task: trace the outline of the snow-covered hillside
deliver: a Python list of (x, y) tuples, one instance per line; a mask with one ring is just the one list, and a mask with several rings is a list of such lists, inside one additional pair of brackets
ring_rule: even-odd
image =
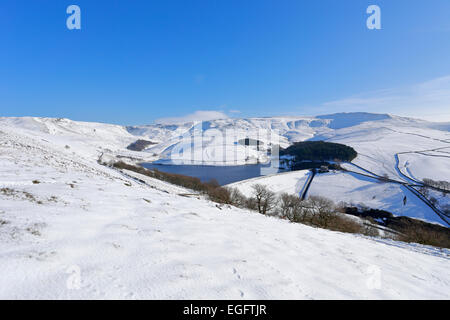
[[(139, 127), (128, 127), (128, 132), (137, 133), (152, 139), (156, 138), (165, 142), (151, 147), (146, 151), (159, 154), (161, 162), (171, 163), (175, 160), (185, 164), (196, 164), (233, 165), (268, 161), (267, 148), (279, 143), (283, 148), (294, 142), (306, 140), (323, 140), (340, 143), (353, 147), (359, 155), (352, 162), (360, 167), (349, 164), (342, 164), (346, 169), (374, 176), (384, 176), (401, 182), (419, 183), (425, 178), (450, 181), (450, 133), (446, 124), (437, 123), (385, 114), (355, 113), (341, 113), (314, 117), (288, 117), (211, 120), (200, 124), (188, 123), (165, 125), (161, 124)], [(317, 178), (312, 186), (310, 194), (324, 195), (338, 202), (344, 201), (350, 204), (362, 205), (374, 208), (387, 210), (397, 215), (403, 215), (446, 224), (432, 209), (421, 201), (408, 189), (400, 185), (386, 184), (381, 185), (374, 179), (342, 173), (335, 176)], [(277, 189), (296, 193), (302, 181), (294, 181), (284, 176), (259, 181), (269, 183), (276, 189), (277, 180), (284, 185)], [(236, 146), (236, 142), (245, 137), (261, 140), (264, 144), (258, 149), (240, 145)], [(204, 133), (210, 132), (205, 142), (194, 145), (192, 139), (195, 129)], [(440, 208), (447, 206), (448, 198), (438, 194), (437, 198)], [(239, 186), (245, 192), (250, 190), (249, 183), (244, 183)], [(188, 150), (184, 158), (172, 150)], [(406, 206), (402, 205), (405, 196), (408, 202)], [(231, 139), (227, 138), (231, 131)]]
[[(154, 159), (152, 149), (149, 153), (128, 151), (125, 147), (139, 137), (158, 140), (142, 131), (135, 136), (123, 127), (103, 124), (83, 123), (67, 120), (31, 118), (0, 118), (0, 298), (116, 299), (213, 298), (236, 299), (371, 299), (450, 299), (449, 251), (424, 246), (327, 231), (264, 216), (234, 207), (220, 206), (199, 196), (188, 194), (188, 190), (148, 178), (140, 177), (146, 184), (134, 179), (136, 174), (119, 172), (98, 164), (97, 159), (101, 154), (140, 159)], [(391, 138), (398, 137), (401, 141), (387, 143), (385, 152), (373, 124), (363, 123), (357, 126), (355, 137), (351, 141), (346, 128), (335, 130), (326, 126), (315, 128), (309, 118), (303, 138), (311, 138), (320, 134), (347, 141), (369, 154), (357, 160), (372, 165), (386, 160), (386, 168), (392, 169), (389, 156), (401, 151), (425, 147), (429, 149), (445, 145), (448, 132), (424, 128), (427, 138), (419, 138), (408, 133), (392, 133)], [(364, 143), (362, 131), (367, 131), (375, 147), (371, 151)], [(284, 126), (287, 122), (275, 119), (271, 125)], [(261, 120), (261, 125), (267, 126), (268, 120)]]
[[(369, 208), (385, 210), (399, 216), (406, 216), (448, 226), (447, 224), (427, 205), (405, 187), (396, 183), (381, 183), (377, 179), (353, 173), (341, 172), (328, 172), (330, 173), (317, 174), (312, 182), (307, 194), (309, 196), (320, 196), (328, 198), (338, 204), (343, 202), (348, 206), (354, 206), (362, 208)], [(266, 186), (271, 190), (279, 194), (283, 192), (300, 195), (304, 189), (306, 184), (309, 171), (305, 170), (303, 171), (295, 171), (271, 176), (255, 178), (234, 183), (227, 186), (239, 189), (246, 196), (252, 196), (253, 191), (252, 186), (255, 184), (260, 184)], [(406, 204), (403, 202), (406, 196)]]
[[(96, 160), (101, 157), (102, 161), (119, 160), (135, 162), (148, 162), (157, 160), (164, 163), (234, 165), (269, 161), (270, 157), (268, 151), (276, 144), (286, 147), (293, 142), (309, 139), (336, 142), (352, 146), (359, 154), (352, 162), (360, 167), (349, 164), (342, 164), (346, 169), (367, 174), (383, 176), (410, 183), (418, 183), (425, 178), (450, 181), (450, 133), (444, 124), (382, 114), (356, 113), (342, 113), (315, 117), (288, 117), (212, 120), (201, 123), (161, 124), (133, 127), (73, 121), (66, 119), (36, 118), (0, 118), (0, 124), (5, 131), (13, 133), (19, 130), (23, 135), (39, 138), (43, 144), (58, 148), (59, 152), (76, 156), (85, 159)], [(429, 221), (442, 222), (428, 207), (411, 200), (406, 207), (401, 205), (404, 196), (412, 200), (416, 200), (410, 191), (398, 185), (380, 186), (373, 180), (359, 176), (358, 180), (369, 180), (367, 188), (353, 188), (355, 178), (347, 174), (342, 174), (332, 180), (333, 184), (322, 190), (319, 183), (326, 178), (316, 179), (310, 194), (325, 194), (337, 202), (344, 201), (390, 211), (395, 214), (421, 218)], [(139, 139), (146, 139), (155, 143), (142, 152), (126, 150), (127, 145)], [(240, 143), (245, 137), (260, 140), (261, 146), (247, 146)], [(436, 193), (440, 208), (448, 206), (449, 198)], [(285, 185), (282, 189), (296, 192), (298, 185), (291, 186)], [(333, 188), (335, 192), (327, 192)], [(276, 183), (270, 178), (270, 183)], [(196, 141), (199, 134), (201, 139)]]
[(38, 140), (44, 147), (49, 146), (56, 148), (58, 152), (79, 156), (86, 159), (93, 160), (97, 160), (102, 154), (106, 154), (118, 157), (136, 158), (143, 161), (152, 161), (156, 158), (148, 153), (136, 152), (125, 149), (129, 144), (136, 141), (139, 137), (128, 132), (124, 126), (99, 123), (74, 121), (67, 119), (43, 118), (32, 117), (14, 118), (0, 117), (0, 130), (12, 134), (19, 133), (23, 136), (34, 138)]
[[(153, 125), (133, 127), (127, 127), (128, 131), (161, 143), (150, 147), (145, 151), (158, 154), (162, 162), (170, 162), (177, 159), (177, 164), (190, 164), (233, 165), (268, 161), (267, 149), (274, 144), (279, 144), (283, 148), (294, 142), (308, 140), (324, 140), (346, 144), (354, 148), (359, 153), (354, 162), (380, 175), (386, 174), (393, 178), (403, 178), (399, 173), (396, 167), (396, 153), (439, 149), (442, 152), (450, 152), (450, 132), (445, 124), (388, 115), (363, 113), (345, 113), (314, 117), (286, 117), (212, 120), (197, 124), (190, 122), (174, 125), (157, 124)], [(238, 140), (247, 137), (257, 139), (264, 143), (258, 152), (255, 148), (236, 145)], [(195, 131), (204, 133), (203, 143), (194, 144), (191, 139)], [(434, 176), (438, 173), (436, 168), (429, 167), (427, 172), (423, 172), (424, 175)], [(183, 158), (180, 154), (183, 149), (188, 151)], [(450, 178), (446, 172), (443, 177)]]

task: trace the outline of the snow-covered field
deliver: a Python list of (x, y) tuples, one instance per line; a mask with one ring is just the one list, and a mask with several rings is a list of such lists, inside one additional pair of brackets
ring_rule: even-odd
[(302, 190), (307, 180), (309, 174), (310, 174), (308, 170), (300, 170), (302, 171), (287, 172), (273, 175), (269, 176), (263, 176), (234, 183), (227, 185), (227, 187), (239, 189), (246, 197), (251, 197), (253, 193), (252, 186), (256, 184), (264, 185), (271, 190), (277, 193), (299, 194)]
[[(338, 130), (335, 135), (329, 138), (329, 141), (346, 144), (352, 147), (358, 152), (358, 156), (353, 162), (358, 165), (379, 175), (387, 174), (390, 178), (405, 180), (396, 168), (396, 160), (395, 156), (397, 153), (418, 151), (450, 147), (450, 132), (406, 126), (402, 127), (396, 121), (390, 121), (386, 123), (371, 122), (354, 127)], [(434, 176), (439, 173), (443, 179), (450, 180), (448, 171), (440, 172), (442, 168), (425, 165), (421, 167), (423, 176)], [(422, 135), (415, 135), (419, 131)]]
[(399, 155), (399, 167), (402, 173), (414, 180), (422, 181), (425, 177), (437, 181), (450, 177), (450, 154), (445, 154), (441, 152), (445, 150), (450, 151), (450, 147), (445, 149), (440, 152), (408, 153)]
[[(220, 206), (199, 196), (186, 194), (185, 189), (127, 172), (122, 173), (98, 164), (96, 159), (104, 153), (151, 160), (154, 154), (128, 151), (124, 147), (138, 139), (123, 127), (110, 125), (81, 123), (68, 120), (17, 118), (0, 118), (0, 298), (7, 299), (166, 299), (357, 299), (450, 299), (449, 251), (424, 246), (327, 231), (264, 216), (248, 211), (226, 206)], [(272, 185), (282, 188), (284, 183), (295, 190), (298, 181), (304, 178), (304, 172), (298, 172), (296, 177), (278, 176)], [(365, 187), (364, 182), (356, 181), (353, 189)], [(329, 187), (330, 181), (323, 181), (324, 190)], [(145, 185), (134, 178), (146, 181)], [(439, 146), (445, 142), (435, 141)]]
[[(307, 193), (308, 196), (321, 196), (333, 200), (336, 204), (343, 202), (350, 206), (373, 208), (384, 210), (400, 216), (407, 216), (445, 225), (441, 218), (430, 208), (403, 186), (395, 183), (381, 183), (377, 180), (364, 176), (352, 173), (336, 172), (332, 172), (316, 175)], [(252, 186), (255, 184), (265, 185), (271, 190), (278, 193), (286, 192), (292, 194), (300, 194), (304, 187), (307, 179), (308, 171), (295, 171), (277, 175), (246, 180), (228, 185), (230, 187), (234, 187), (240, 190), (245, 196), (252, 196)], [(406, 205), (403, 205), (403, 200), (406, 195), (407, 201)]]

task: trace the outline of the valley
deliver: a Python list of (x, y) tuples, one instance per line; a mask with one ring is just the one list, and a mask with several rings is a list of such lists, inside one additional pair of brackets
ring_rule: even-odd
[[(449, 249), (399, 241), (386, 237), (332, 231), (267, 215), (242, 207), (213, 201), (203, 193), (136, 172), (113, 167), (119, 161), (138, 168), (140, 163), (172, 162), (171, 151), (188, 146), (188, 134), (195, 124), (166, 125), (159, 124), (131, 127), (48, 118), (0, 118), (0, 274), (0, 297), (38, 299), (215, 299), (355, 299), (423, 299), (448, 298), (450, 280), (448, 276)], [(255, 183), (265, 186), (277, 194), (286, 193), (297, 197), (304, 192), (306, 204), (316, 196), (325, 197), (336, 203), (344, 202), (350, 207), (385, 210), (397, 216), (405, 216), (444, 226), (445, 222), (409, 188), (421, 188), (428, 177), (437, 189), (441, 180), (449, 181), (447, 155), (450, 134), (441, 124), (387, 115), (345, 114), (311, 118), (273, 118), (213, 120), (201, 125), (207, 130), (213, 128), (216, 135), (207, 134), (203, 149), (192, 144), (189, 158), (177, 157), (176, 161), (195, 160), (205, 165), (218, 164), (227, 171), (231, 162), (237, 169), (263, 165), (274, 155), (266, 149), (278, 142), (282, 149), (293, 143), (306, 140), (342, 143), (356, 149), (357, 157), (350, 162), (340, 162), (341, 169), (316, 174), (307, 191), (303, 192), (311, 176), (310, 170), (271, 172), (226, 184), (251, 197)], [(431, 188), (428, 197), (435, 196), (434, 207), (444, 210), (449, 195)], [(139, 152), (126, 147), (139, 140), (154, 141)], [(219, 139), (220, 133), (234, 127), (236, 140)], [(265, 143), (257, 146), (233, 143), (248, 137)], [(373, 269), (380, 278), (373, 288)], [(363, 220), (355, 216), (351, 221), (358, 223)], [(233, 150), (237, 151), (229, 155), (222, 150)]]

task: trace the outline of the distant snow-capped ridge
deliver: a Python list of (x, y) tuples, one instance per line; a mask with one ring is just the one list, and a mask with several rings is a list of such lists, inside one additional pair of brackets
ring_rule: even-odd
[[(430, 136), (441, 136), (441, 134), (429, 132), (439, 130), (449, 132), (450, 124), (429, 122), (424, 120), (403, 117), (387, 114), (379, 114), (360, 112), (352, 113), (339, 113), (309, 117), (284, 116), (274, 117), (240, 118), (229, 118), (195, 122), (189, 121), (177, 124), (165, 124), (159, 123), (140, 126), (130, 126), (126, 128), (130, 134), (143, 137), (158, 143), (149, 147), (145, 151), (159, 155), (161, 161), (166, 163), (177, 158), (177, 164), (192, 164), (192, 158), (196, 159), (195, 163), (222, 165), (237, 164), (248, 164), (268, 161), (267, 152), (271, 145), (280, 145), (283, 149), (295, 142), (310, 140), (325, 140), (332, 141), (346, 136), (351, 137), (348, 145), (353, 145), (358, 141), (364, 141), (369, 142), (374, 136), (400, 130), (410, 133), (426, 130), (421, 135)], [(238, 141), (244, 138), (252, 138), (263, 142), (263, 148), (258, 150), (238, 145)], [(203, 142), (193, 146), (191, 139), (200, 132)], [(182, 159), (178, 154), (180, 150), (188, 150), (187, 159)], [(397, 135), (403, 135), (400, 131)]]
[(392, 119), (392, 116), (387, 114), (378, 114), (362, 112), (354, 112), (352, 113), (338, 113), (326, 115), (312, 116), (285, 116), (263, 117), (241, 118), (229, 118), (209, 120), (197, 121), (190, 120), (173, 123), (157, 122), (154, 124), (142, 126), (131, 126), (129, 129), (145, 127), (161, 127), (168, 128), (188, 127), (197, 122), (210, 123), (214, 123), (218, 125), (229, 124), (235, 124), (239, 125), (241, 121), (246, 121), (250, 123), (259, 123), (259, 124), (267, 122), (272, 123), (285, 123), (292, 128), (307, 124), (309, 124), (314, 127), (326, 126), (335, 129), (357, 125), (364, 122)]
[(179, 136), (185, 134), (194, 128), (195, 125), (203, 130), (213, 129), (222, 130), (230, 129), (251, 131), (259, 129), (267, 129), (277, 131), (281, 135), (285, 137), (291, 142), (300, 141), (309, 139), (331, 133), (336, 130), (358, 126), (364, 124), (370, 123), (381, 126), (387, 124), (391, 126), (408, 126), (432, 129), (446, 131), (450, 131), (450, 123), (440, 123), (411, 118), (402, 117), (388, 114), (380, 114), (361, 112), (352, 112), (348, 113), (339, 113), (315, 116), (316, 117), (298, 116), (259, 117), (251, 118), (234, 118), (220, 119), (197, 122), (191, 121), (175, 124), (156, 123), (147, 125), (131, 126), (126, 127), (129, 133), (140, 136), (147, 136), (160, 141), (167, 141), (168, 138)]

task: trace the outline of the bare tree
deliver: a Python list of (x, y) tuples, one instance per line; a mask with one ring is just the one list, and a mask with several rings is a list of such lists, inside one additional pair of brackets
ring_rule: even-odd
[(304, 221), (305, 216), (306, 212), (304, 206), (305, 202), (302, 201), (298, 195), (293, 195), (285, 193), (282, 193), (279, 198), (280, 208), (282, 217), (294, 222), (300, 222)]
[(258, 184), (256, 184), (252, 186), (254, 198), (256, 203), (257, 208), (259, 213), (264, 214), (266, 214), (270, 212), (274, 207), (276, 203), (276, 198), (275, 193), (270, 190), (265, 186)]
[(247, 198), (236, 188), (230, 188), (229, 191), (230, 191), (230, 195), (231, 203), (236, 206), (239, 207), (246, 207)]
[(292, 196), (286, 193), (282, 193), (279, 198), (280, 204), (281, 216), (282, 218), (286, 218), (292, 221), (291, 206), (291, 200), (290, 197)]
[(317, 225), (323, 227), (327, 227), (333, 219), (335, 215), (335, 205), (331, 200), (324, 197), (316, 196), (311, 196), (308, 200), (309, 204), (313, 209), (312, 222)]
[(449, 191), (450, 189), (450, 182), (446, 181), (437, 181), (427, 178), (425, 178), (424, 177), (423, 182), (425, 185), (434, 187), (442, 190)]

